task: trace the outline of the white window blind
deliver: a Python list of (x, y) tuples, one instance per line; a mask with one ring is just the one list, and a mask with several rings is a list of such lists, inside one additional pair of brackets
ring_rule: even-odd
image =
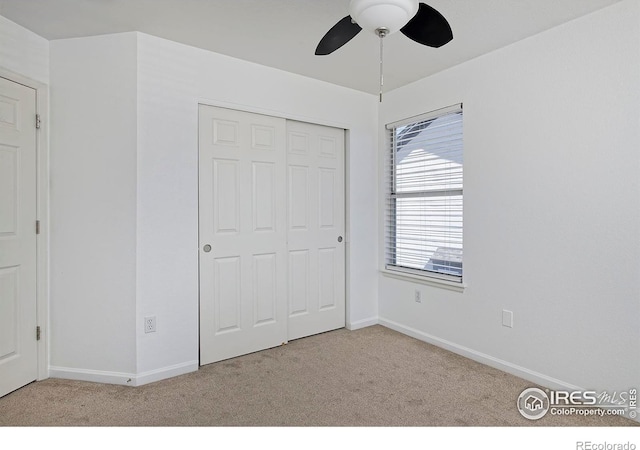
[(385, 183), (387, 187), (385, 219), (386, 269), (406, 271), (453, 281), (462, 282), (463, 231), (463, 121), (462, 104), (400, 122), (388, 125), (389, 144)]

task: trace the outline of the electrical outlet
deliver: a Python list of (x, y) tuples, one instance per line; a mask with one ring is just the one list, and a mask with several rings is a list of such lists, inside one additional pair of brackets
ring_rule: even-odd
[(421, 303), (421, 291), (417, 289), (414, 292), (414, 298), (415, 302), (420, 303)]
[(144, 329), (145, 333), (157, 332), (156, 331), (156, 317), (154, 316), (144, 317)]

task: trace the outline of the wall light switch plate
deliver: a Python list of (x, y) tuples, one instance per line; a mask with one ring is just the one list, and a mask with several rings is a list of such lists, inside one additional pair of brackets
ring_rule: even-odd
[(513, 312), (508, 310), (503, 310), (502, 313), (502, 324), (504, 327), (513, 328)]

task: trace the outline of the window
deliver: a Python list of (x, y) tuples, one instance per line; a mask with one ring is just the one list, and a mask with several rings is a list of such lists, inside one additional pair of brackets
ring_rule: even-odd
[(386, 268), (462, 283), (463, 265), (463, 122), (462, 104), (386, 126), (390, 137), (386, 169), (387, 177), (387, 191), (385, 213)]

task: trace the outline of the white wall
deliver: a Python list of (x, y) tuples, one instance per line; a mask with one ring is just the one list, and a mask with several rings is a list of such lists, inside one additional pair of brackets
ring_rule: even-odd
[(22, 27), (0, 15), (0, 68), (9, 70), (23, 76), (45, 84), (49, 84), (49, 41)]
[[(52, 294), (51, 307), (53, 376), (119, 383), (142, 384), (198, 368), (198, 102), (208, 103), (348, 128), (351, 223), (348, 325), (356, 327), (377, 321), (376, 257), (377, 227), (377, 147), (377, 104), (374, 96), (137, 33), (128, 33), (51, 42), (52, 141)], [(145, 334), (142, 320), (149, 315), (157, 316), (157, 333)]]
[(117, 377), (123, 383), (136, 369), (136, 162), (137, 129), (136, 124), (137, 93), (136, 74), (136, 33), (51, 41), (51, 272), (51, 375), (75, 378), (86, 378), (83, 374), (88, 371), (96, 374)]
[[(379, 275), (381, 323), (552, 387), (569, 386), (602, 390), (627, 390), (640, 384), (640, 286), (638, 279), (640, 264), (640, 150), (640, 9), (637, 0), (628, 0), (387, 94), (380, 110), (380, 123), (384, 124), (456, 103), (464, 102), (465, 180), (464, 271), (468, 286), (462, 294)], [(514, 311), (514, 328), (501, 327), (502, 309)], [(423, 290), (423, 303), (414, 303), (414, 288)]]
[(377, 315), (377, 286), (373, 282), (377, 273), (377, 198), (377, 144), (376, 140), (377, 104), (374, 96), (146, 35), (140, 33), (138, 44), (138, 86), (139, 104), (137, 249), (138, 299), (137, 311), (138, 325), (145, 315), (157, 315), (158, 333), (144, 335), (142, 328), (138, 326), (138, 373), (145, 374), (164, 367), (180, 367), (198, 360), (198, 157), (197, 104), (201, 102), (341, 127), (349, 129), (350, 225), (350, 272), (348, 320), (353, 327), (375, 322)]

